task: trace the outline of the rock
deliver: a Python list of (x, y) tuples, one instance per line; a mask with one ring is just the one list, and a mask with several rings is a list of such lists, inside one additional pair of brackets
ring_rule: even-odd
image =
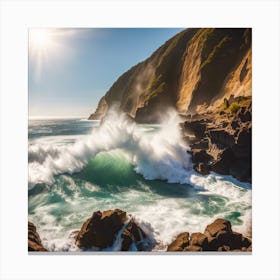
[(231, 126), (233, 130), (235, 130), (240, 127), (240, 125), (238, 121), (239, 120), (234, 120), (231, 122)]
[(246, 248), (250, 247), (252, 243), (250, 239), (246, 237), (242, 236), (242, 247), (246, 247)]
[(190, 145), (191, 144), (190, 146), (192, 150), (195, 149), (202, 149), (207, 150), (209, 147), (209, 142), (208, 138), (202, 138), (202, 140), (198, 141), (189, 141)]
[(209, 236), (208, 237), (208, 245), (205, 251), (217, 251), (220, 245), (219, 244), (217, 238)]
[(195, 252), (202, 251), (202, 247), (195, 245), (192, 245), (185, 247), (183, 251), (190, 251)]
[(173, 242), (168, 246), (167, 251), (183, 251), (188, 245), (189, 247), (189, 234), (188, 232), (184, 232), (184, 233), (179, 234)]
[(217, 144), (222, 145), (228, 147), (232, 147), (235, 143), (233, 134), (232, 134), (228, 131), (222, 128), (218, 129), (215, 129), (209, 130), (209, 135), (213, 144)]
[(187, 134), (193, 134), (195, 137), (200, 139), (203, 138), (204, 135), (206, 130), (206, 123), (205, 123), (200, 120), (196, 120), (198, 121), (187, 121), (184, 123), (184, 127)]
[(228, 220), (222, 219), (216, 219), (213, 223), (209, 224), (205, 229), (204, 234), (199, 232), (192, 233), (189, 241), (189, 233), (185, 232), (178, 235), (176, 239), (169, 245), (167, 251), (239, 251), (237, 252), (251, 251), (252, 249), (251, 240), (248, 238), (243, 236), (241, 233), (233, 232), (231, 228), (231, 224)]
[(208, 247), (208, 241), (207, 236), (203, 234), (198, 232), (199, 233), (193, 233), (190, 238), (190, 245), (193, 246), (198, 246), (202, 248), (204, 250), (206, 250)]
[(229, 148), (228, 148), (224, 150), (218, 155), (218, 159), (211, 164), (211, 168), (214, 172), (225, 175), (229, 174), (229, 170), (231, 165), (234, 161), (235, 160), (234, 155), (231, 149)]
[(32, 222), (28, 221), (28, 251), (47, 251), (47, 249), (43, 247), (40, 237), (37, 231), (36, 227)]
[(232, 233), (228, 231), (224, 230), (217, 232), (217, 240), (220, 246), (221, 245), (229, 245), (232, 237)]
[(117, 232), (123, 227), (125, 222), (127, 218), (126, 216), (126, 212), (118, 209), (113, 210), (107, 210), (102, 213), (99, 211), (93, 213), (92, 217), (87, 220), (83, 225), (77, 236), (76, 241), (77, 246), (81, 248), (88, 248), (93, 247), (104, 248), (108, 247), (112, 245), (115, 239)]
[(251, 164), (251, 159), (238, 159), (240, 160), (236, 160), (230, 167), (229, 170), (229, 174), (236, 178), (240, 181), (250, 182), (251, 180), (252, 173)]
[(233, 232), (231, 236), (230, 240), (228, 244), (229, 245), (231, 250), (240, 249), (241, 249), (242, 245), (242, 234), (235, 232)]
[(221, 246), (220, 246), (217, 251), (230, 251), (230, 247), (225, 245)]
[(207, 164), (202, 162), (202, 163), (195, 164), (194, 166), (194, 170), (199, 173), (203, 175), (208, 175), (210, 172), (211, 168)]
[(146, 239), (146, 235), (144, 231), (137, 225), (133, 219), (127, 224), (126, 229), (125, 229), (121, 236), (123, 239), (121, 247), (121, 251), (128, 251), (133, 242), (137, 243), (136, 244), (137, 249), (140, 251), (145, 251), (147, 248), (144, 247), (142, 242), (145, 237)]
[(206, 163), (213, 159), (212, 156), (209, 155), (205, 150), (199, 149), (193, 149), (192, 152), (192, 161), (195, 163), (203, 162)]
[(208, 225), (207, 226), (205, 230), (204, 234), (209, 237), (215, 237), (219, 234), (218, 233), (223, 231), (227, 232), (232, 233), (231, 224), (230, 222), (224, 219), (219, 219), (221, 218), (217, 219), (212, 223)]

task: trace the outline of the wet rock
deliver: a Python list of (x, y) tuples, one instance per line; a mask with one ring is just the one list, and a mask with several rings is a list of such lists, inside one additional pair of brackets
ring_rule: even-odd
[(202, 247), (195, 245), (192, 245), (185, 247), (183, 251), (187, 251), (196, 252), (202, 251)]
[(229, 241), (228, 244), (230, 246), (231, 250), (240, 249), (242, 248), (242, 234), (235, 232), (233, 232)]
[(242, 247), (246, 247), (246, 248), (250, 247), (252, 243), (250, 239), (246, 237), (242, 236)]
[(197, 138), (201, 138), (205, 135), (206, 125), (207, 124), (200, 120), (196, 121), (187, 121), (184, 123), (184, 127), (186, 131), (188, 134), (192, 134)]
[(232, 233), (231, 224), (228, 220), (222, 219), (218, 218), (220, 219), (217, 219), (212, 223), (208, 225), (207, 226), (205, 230), (204, 234), (209, 237), (216, 237), (218, 234), (219, 233), (223, 231), (226, 232)]
[(127, 224), (126, 229), (125, 229), (121, 236), (123, 239), (121, 247), (121, 251), (128, 251), (130, 248), (133, 242), (135, 243), (138, 250), (141, 251), (145, 251), (148, 249), (145, 245), (144, 239), (146, 238), (146, 235), (144, 231), (137, 225), (133, 219)]
[(195, 163), (203, 162), (206, 163), (213, 159), (212, 156), (209, 155), (205, 150), (201, 149), (193, 149), (192, 152), (192, 161)]
[(126, 220), (127, 220), (126, 213), (127, 212), (117, 209), (113, 210), (109, 210), (102, 212), (98, 211), (93, 213), (92, 217), (91, 217), (83, 224), (81, 229), (78, 234), (76, 240), (76, 245), (81, 248), (88, 248), (93, 247), (104, 248), (108, 247), (112, 245), (115, 239), (117, 232), (123, 227)]
[(205, 251), (217, 251), (220, 245), (218, 242), (217, 238), (209, 236), (207, 237), (208, 239), (208, 243), (207, 247)]
[(207, 236), (203, 234), (198, 232), (199, 233), (193, 233), (191, 236), (190, 241), (190, 245), (193, 246), (198, 246), (202, 248), (204, 250), (206, 250), (208, 247), (208, 241)]
[(194, 170), (199, 173), (203, 175), (207, 175), (209, 174), (211, 169), (210, 166), (205, 163), (202, 162), (202, 163), (195, 164), (194, 166)]
[(47, 251), (47, 249), (43, 247), (42, 242), (41, 244), (41, 239), (37, 231), (36, 227), (32, 222), (28, 221), (28, 251)]
[(219, 251), (230, 251), (230, 247), (225, 245), (221, 246), (216, 250)]
[(174, 251), (239, 251), (252, 251), (251, 240), (240, 233), (234, 232), (232, 231), (231, 224), (228, 220), (222, 219), (216, 219), (213, 223), (209, 224), (205, 229), (204, 234), (199, 232), (191, 234), (189, 242), (188, 240), (189, 234), (185, 233), (180, 234), (169, 246), (168, 249)]
[(226, 148), (228, 149), (223, 150), (218, 156), (217, 160), (212, 163), (211, 166), (212, 171), (216, 172), (217, 173), (225, 175), (229, 174), (230, 167), (234, 161), (235, 159), (234, 155), (231, 149), (230, 148)]
[(183, 251), (188, 245), (189, 247), (189, 234), (188, 232), (184, 232), (184, 233), (179, 234), (173, 242), (168, 246), (167, 251)]

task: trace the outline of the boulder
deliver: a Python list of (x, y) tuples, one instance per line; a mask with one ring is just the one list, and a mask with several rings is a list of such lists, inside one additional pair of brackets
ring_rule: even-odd
[(145, 243), (143, 242), (146, 237), (146, 235), (144, 231), (139, 227), (133, 219), (131, 219), (121, 236), (123, 238), (121, 247), (121, 251), (128, 251), (133, 242), (135, 243), (138, 250), (140, 251), (144, 251), (149, 248), (147, 248), (145, 247)]
[(43, 247), (42, 242), (41, 244), (41, 239), (37, 231), (36, 227), (32, 222), (28, 221), (28, 251), (47, 251), (47, 249)]
[(202, 247), (195, 245), (190, 245), (186, 247), (185, 247), (183, 251), (187, 251), (198, 252), (203, 250)]
[(226, 232), (232, 233), (231, 224), (228, 220), (223, 219), (219, 218), (220, 219), (217, 219), (212, 223), (208, 225), (207, 226), (204, 233), (207, 237), (215, 237), (219, 234), (218, 233), (223, 231)]
[(188, 232), (184, 232), (180, 234), (179, 234), (173, 242), (168, 246), (167, 251), (183, 251), (188, 245), (189, 247), (189, 234)]
[(242, 236), (242, 247), (250, 248), (248, 247), (250, 247), (252, 243), (250, 239), (246, 237)]
[(199, 233), (193, 233), (190, 238), (190, 245), (193, 246), (198, 246), (202, 248), (204, 250), (206, 250), (208, 247), (208, 241), (207, 236), (203, 234), (198, 232)]
[(78, 234), (76, 240), (76, 245), (81, 248), (88, 248), (93, 247), (104, 248), (108, 247), (112, 245), (115, 239), (117, 232), (123, 227), (126, 220), (127, 220), (126, 213), (127, 212), (117, 209), (113, 210), (109, 210), (102, 212), (98, 211), (94, 212), (92, 216), (83, 224), (81, 229)]
[(241, 251), (242, 245), (242, 234), (235, 232), (233, 232), (230, 239), (228, 243), (228, 247), (229, 245), (231, 250), (240, 249)]
[(216, 250), (219, 251), (230, 251), (230, 247), (225, 245), (221, 246)]
[(208, 242), (207, 249), (206, 247), (205, 251), (217, 251), (220, 246), (220, 244), (218, 242), (217, 238), (209, 236), (207, 236)]
[(252, 251), (252, 244), (250, 238), (244, 237), (241, 233), (233, 232), (231, 227), (231, 223), (227, 220), (223, 219), (216, 219), (213, 223), (209, 224), (205, 229), (204, 234), (199, 232), (193, 233), (191, 234), (190, 239), (187, 232), (179, 234), (175, 240), (169, 245), (167, 251), (239, 251), (237, 252)]

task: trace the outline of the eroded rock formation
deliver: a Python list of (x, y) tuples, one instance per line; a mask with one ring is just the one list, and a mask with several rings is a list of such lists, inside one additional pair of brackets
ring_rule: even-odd
[(193, 251), (191, 252), (205, 251), (252, 251), (252, 244), (251, 239), (248, 238), (239, 233), (232, 231), (231, 224), (230, 222), (224, 219), (216, 219), (213, 223), (209, 224), (205, 229), (204, 233), (192, 233), (191, 235), (187, 232), (182, 233), (178, 235), (172, 243), (168, 246), (167, 251), (171, 252), (184, 251)]

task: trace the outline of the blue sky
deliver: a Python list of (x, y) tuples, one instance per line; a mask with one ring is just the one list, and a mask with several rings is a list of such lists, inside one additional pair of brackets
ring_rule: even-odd
[(176, 28), (110, 28), (86, 29), (83, 28), (79, 29), (43, 29), (37, 30), (31, 29), (29, 32), (32, 36), (29, 42), (29, 116), (77, 116), (86, 117), (95, 110), (99, 100), (116, 80), (122, 74), (137, 63), (146, 59), (159, 47), (166, 41), (183, 29)]

